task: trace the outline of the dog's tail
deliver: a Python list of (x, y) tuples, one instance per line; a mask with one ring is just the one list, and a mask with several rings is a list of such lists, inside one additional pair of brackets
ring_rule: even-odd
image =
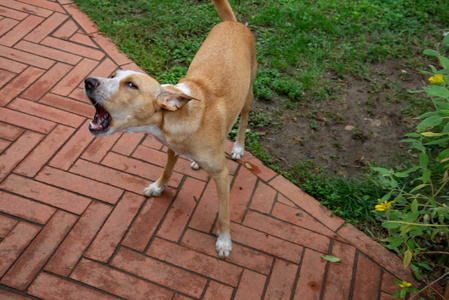
[(230, 5), (227, 0), (212, 0), (213, 3), (222, 21), (237, 21), (237, 20)]

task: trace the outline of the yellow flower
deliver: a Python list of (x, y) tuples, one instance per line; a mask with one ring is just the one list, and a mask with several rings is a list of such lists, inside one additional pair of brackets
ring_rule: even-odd
[(429, 78), (429, 82), (433, 84), (437, 84), (444, 83), (444, 79), (442, 74), (438, 74), (434, 76)]
[[(386, 201), (381, 203), (380, 204), (375, 206), (375, 210), (380, 211), (385, 211), (389, 209), (391, 205), (394, 201), (389, 201), (391, 202)], [(379, 198), (378, 202), (380, 200)]]
[(401, 285), (400, 283), (400, 287), (405, 288), (406, 288), (412, 285), (412, 284), (405, 281), (402, 281)]

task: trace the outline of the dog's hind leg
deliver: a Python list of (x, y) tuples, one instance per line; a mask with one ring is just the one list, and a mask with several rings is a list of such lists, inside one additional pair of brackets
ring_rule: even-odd
[(241, 117), (239, 123), (238, 131), (236, 139), (236, 142), (235, 142), (231, 152), (232, 156), (232, 159), (237, 160), (242, 158), (244, 152), (245, 146), (245, 136), (248, 123), (249, 113), (251, 109), (254, 97), (253, 92), (252, 86), (250, 89), (244, 105), (241, 112)]
[(158, 179), (158, 180), (151, 184), (146, 188), (144, 190), (144, 195), (148, 197), (154, 196), (155, 197), (159, 196), (165, 188), (172, 174), (173, 169), (177, 161), (178, 157), (173, 150), (169, 149), (168, 148), (167, 155), (167, 159), (163, 172), (159, 178)]

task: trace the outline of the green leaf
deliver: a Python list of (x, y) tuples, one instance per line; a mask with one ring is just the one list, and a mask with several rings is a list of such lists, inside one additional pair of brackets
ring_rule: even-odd
[(429, 160), (428, 155), (424, 152), (422, 152), (419, 156), (419, 160), (420, 166), (422, 169), (426, 169), (428, 165)]
[(401, 237), (397, 237), (398, 236), (394, 237), (388, 237), (384, 239), (381, 240), (383, 241), (391, 243), (390, 244), (386, 246), (390, 249), (394, 249), (398, 247), (402, 244), (403, 240)]
[(421, 178), (423, 183), (427, 183), (429, 181), (431, 174), (431, 170), (427, 169), (425, 170), (424, 170), (422, 178)]
[(425, 143), (425, 145), (433, 145), (444, 144), (448, 142), (449, 141), (449, 137), (445, 137), (447, 138), (438, 139), (431, 142)]
[(416, 166), (412, 167), (409, 169), (404, 172), (408, 174), (420, 169), (420, 168), (419, 166)]
[(449, 69), (449, 59), (443, 56), (439, 56), (438, 58), (439, 58), (440, 63), (443, 67), (445, 69)]
[(401, 194), (403, 193), (399, 194), (395, 197), (393, 201), (396, 203), (402, 204), (404, 201), (403, 202), (404, 198), (403, 195)]
[[(424, 90), (407, 90), (408, 93), (420, 93), (424, 92)], [(433, 75), (434, 73), (429, 72), (420, 70), (421, 73), (426, 74)]]
[(446, 133), (449, 132), (449, 121), (444, 127), (442, 131), (442, 133)]
[(438, 233), (438, 229), (434, 229), (432, 232), (431, 236), (430, 234), (430, 239), (433, 240), (437, 234)]
[(414, 193), (414, 192), (419, 190), (427, 186), (427, 184), (421, 184), (417, 186), (410, 191), (410, 193)]
[[(444, 215), (444, 219), (445, 217), (449, 222), (449, 214), (443, 210), (439, 210), (439, 212), (440, 212), (443, 217)], [(443, 224), (445, 223), (443, 222), (442, 222)]]
[[(442, 70), (438, 71), (434, 74), (448, 74), (449, 73), (449, 69), (444, 69)], [(433, 73), (428, 72), (431, 74)]]
[(411, 238), (407, 240), (407, 244), (410, 250), (411, 249), (415, 249), (420, 246), (415, 242), (416, 241), (412, 238)]
[(421, 270), (414, 264), (410, 264), (410, 265), (414, 271), (414, 273), (413, 273), (418, 280), (421, 280), (422, 278)]
[(394, 176), (401, 178), (404, 178), (409, 176), (409, 174), (404, 172), (396, 172), (398, 173), (394, 173)]
[(441, 116), (432, 116), (423, 120), (417, 127), (419, 129), (423, 129), (436, 126), (440, 124), (443, 120)]
[(425, 147), (420, 143), (418, 141), (414, 141), (412, 144), (412, 147), (418, 150), (423, 152), (424, 150), (425, 152)]
[(449, 34), (446, 34), (446, 35), (443, 40), (442, 42), (442, 46), (447, 45), (449, 44)]
[(323, 258), (323, 259), (328, 261), (334, 263), (340, 262), (341, 259), (337, 257), (330, 255), (325, 255), (320, 257)]
[(406, 134), (405, 135), (405, 136), (410, 137), (418, 138), (421, 136), (417, 133), (408, 133)]
[(394, 229), (400, 227), (400, 224), (398, 223), (391, 223), (387, 221), (387, 222), (382, 223), (382, 226), (385, 228), (390, 229)]
[(398, 183), (395, 179), (391, 178), (390, 181), (390, 187), (393, 188), (393, 189), (398, 187)]
[(424, 54), (429, 56), (438, 57), (440, 56), (439, 52), (435, 51), (436, 50), (427, 49), (423, 51), (423, 55)]
[(441, 152), (440, 153), (437, 157), (437, 160), (440, 161), (444, 159), (449, 157), (449, 148), (447, 149), (446, 149)]
[(390, 171), (384, 168), (378, 167), (371, 167), (372, 170), (377, 172), (383, 175), (385, 174), (389, 174)]
[[(437, 106), (438, 110), (440, 110), (449, 109), (449, 103), (447, 102), (435, 101), (435, 105)], [(449, 71), (448, 69), (447, 71)]]
[(423, 229), (419, 227), (417, 227), (413, 229), (409, 232), (410, 236), (415, 237), (423, 235)]
[(245, 163), (246, 168), (250, 170), (252, 170), (252, 166), (248, 163)]
[(429, 65), (429, 66), (434, 74), (435, 72), (436, 74), (437, 70), (436, 67), (432, 65)]
[(410, 263), (413, 255), (412, 254), (410, 250), (406, 250), (404, 253), (404, 256), (403, 263), (406, 268)]
[[(436, 208), (436, 202), (434, 198), (432, 197), (429, 198), (429, 199), (432, 207)], [(434, 211), (435, 213), (435, 210)]]
[(423, 136), (428, 137), (438, 137), (443, 135), (442, 133), (428, 132), (425, 132), (421, 133)]
[(400, 235), (400, 236), (404, 236), (406, 234), (411, 230), (417, 226), (415, 225), (405, 225), (402, 229)]
[[(417, 213), (418, 211), (418, 204), (419, 204), (417, 199), (416, 198), (412, 201), (411, 206), (411, 212), (413, 213)], [(407, 221), (409, 222), (413, 222), (414, 220), (412, 221)]]
[(416, 118), (417, 119), (423, 119), (427, 117), (435, 115), (435, 112), (433, 111), (429, 112), (428, 112), (421, 115)]
[(424, 263), (419, 263), (419, 265), (423, 268), (428, 270), (431, 271), (434, 269), (428, 265)]
[(405, 299), (405, 298), (407, 291), (406, 289), (401, 289), (403, 290), (400, 290), (399, 294), (401, 299)]
[(379, 202), (381, 203), (382, 202), (389, 200), (391, 198), (392, 192), (390, 192), (388, 193), (381, 198)]
[[(416, 141), (415, 139), (403, 139), (401, 140), (399, 141), (403, 143), (408, 143)], [(418, 135), (419, 137), (419, 134)]]
[(446, 88), (441, 86), (435, 85), (429, 85), (429, 86), (424, 88), (425, 90), (428, 94), (428, 96), (432, 97), (449, 98), (449, 90)]

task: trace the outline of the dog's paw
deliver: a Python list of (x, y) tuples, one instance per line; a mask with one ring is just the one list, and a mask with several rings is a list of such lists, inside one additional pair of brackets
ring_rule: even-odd
[(148, 197), (155, 197), (160, 196), (163, 191), (165, 188), (165, 186), (161, 187), (158, 186), (157, 182), (154, 182), (144, 189), (144, 195)]
[(244, 153), (244, 146), (240, 145), (239, 143), (235, 142), (231, 152), (232, 158), (233, 160), (237, 160), (241, 159)]
[(198, 170), (200, 167), (196, 162), (192, 160), (190, 166), (193, 170)]
[(231, 238), (229, 232), (225, 234), (221, 234), (220, 232), (217, 232), (218, 237), (216, 243), (215, 247), (218, 255), (221, 258), (227, 258), (230, 254), (232, 250), (232, 243)]

